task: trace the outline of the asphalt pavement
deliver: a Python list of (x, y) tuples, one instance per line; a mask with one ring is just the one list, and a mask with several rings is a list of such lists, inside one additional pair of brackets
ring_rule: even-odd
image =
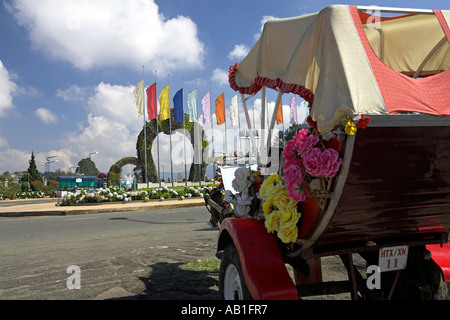
[(152, 200), (146, 202), (139, 200), (128, 202), (122, 202), (118, 201), (114, 202), (90, 203), (75, 205), (59, 205), (60, 199), (54, 198), (47, 198), (27, 200), (0, 200), (0, 217), (18, 217), (41, 216), (64, 215), (72, 215), (96, 213), (135, 211), (142, 211), (158, 209), (179, 208), (185, 207), (204, 206), (205, 204), (203, 197), (198, 198), (178, 199)]

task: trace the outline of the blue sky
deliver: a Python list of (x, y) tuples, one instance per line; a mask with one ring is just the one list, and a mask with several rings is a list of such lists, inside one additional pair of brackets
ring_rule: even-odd
[[(213, 101), (224, 91), (228, 118), (230, 100), (236, 93), (229, 88), (227, 78), (228, 68), (243, 57), (253, 46), (267, 17), (283, 18), (315, 12), (335, 2), (319, 0), (311, 1), (281, 1), (143, 0), (98, 0), (62, 1), (4, 0), (0, 5), (0, 173), (26, 170), (33, 150), (39, 170), (43, 173), (45, 157), (57, 155), (58, 162), (51, 163), (51, 170), (58, 168), (67, 171), (90, 153), (98, 151), (92, 158), (101, 172), (107, 172), (112, 164), (124, 156), (136, 156), (136, 139), (143, 125), (143, 118), (136, 117), (132, 91), (144, 75), (146, 88), (156, 81), (158, 94), (168, 82), (171, 98), (180, 88), (184, 89), (185, 109), (188, 92), (198, 87), (198, 101), (210, 90)], [(409, 8), (450, 9), (449, 1), (348, 1), (347, 4), (374, 5)], [(169, 138), (161, 136), (160, 153), (164, 171), (169, 172)], [(250, 114), (255, 103), (255, 122), (259, 121), (258, 103), (261, 97), (257, 96), (249, 101)], [(285, 126), (288, 127), (288, 97), (283, 98)], [(174, 146), (183, 146), (181, 134), (171, 138)], [(224, 144), (218, 137), (215, 141), (215, 151), (224, 151)], [(184, 171), (181, 160), (174, 163), (174, 173)], [(227, 149), (230, 153), (234, 147), (229, 140)], [(214, 129), (223, 131), (223, 127), (214, 125)]]

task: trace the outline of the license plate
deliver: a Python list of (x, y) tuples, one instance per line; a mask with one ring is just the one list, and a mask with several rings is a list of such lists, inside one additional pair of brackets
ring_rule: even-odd
[(406, 266), (408, 255), (408, 246), (404, 245), (405, 246), (398, 246), (381, 248), (379, 252), (379, 263), (380, 271), (383, 272), (404, 269)]

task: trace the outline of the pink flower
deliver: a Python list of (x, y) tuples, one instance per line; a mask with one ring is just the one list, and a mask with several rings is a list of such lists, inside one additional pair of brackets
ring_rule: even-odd
[(283, 149), (283, 156), (285, 159), (285, 161), (295, 158), (296, 155), (294, 153), (296, 141), (293, 139), (289, 141), (288, 141), (284, 148)]
[(309, 194), (309, 193), (302, 185), (302, 180), (290, 180), (292, 181), (288, 182), (286, 186), (288, 190), (288, 194), (290, 198), (297, 202), (300, 202), (305, 200)]
[(303, 157), (319, 142), (319, 137), (315, 135), (309, 135), (311, 136), (302, 135), (304, 134), (299, 135), (302, 131), (306, 132), (305, 128), (298, 133), (294, 136), (294, 141), (295, 139), (296, 143), (294, 147), (296, 152), (297, 152), (298, 156)]
[(333, 177), (339, 169), (340, 166), (342, 162), (342, 160), (339, 156), (338, 152), (336, 150), (332, 149), (328, 149), (324, 151), (320, 155), (322, 166), (321, 174), (326, 177)]
[(301, 163), (300, 159), (297, 159), (297, 161), (293, 161), (285, 162), (283, 165), (285, 181), (287, 183), (292, 180), (303, 180), (304, 178), (303, 169), (302, 171)]
[(318, 176), (321, 174), (322, 170), (321, 151), (317, 148), (312, 148), (304, 157), (303, 162), (306, 172), (313, 176)]

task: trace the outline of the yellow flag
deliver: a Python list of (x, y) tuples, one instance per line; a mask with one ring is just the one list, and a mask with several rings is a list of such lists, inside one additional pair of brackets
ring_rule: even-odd
[(164, 120), (168, 119), (170, 116), (170, 108), (169, 89), (169, 85), (166, 85), (162, 91), (159, 96), (160, 109), (159, 116), (159, 120), (163, 121)]

